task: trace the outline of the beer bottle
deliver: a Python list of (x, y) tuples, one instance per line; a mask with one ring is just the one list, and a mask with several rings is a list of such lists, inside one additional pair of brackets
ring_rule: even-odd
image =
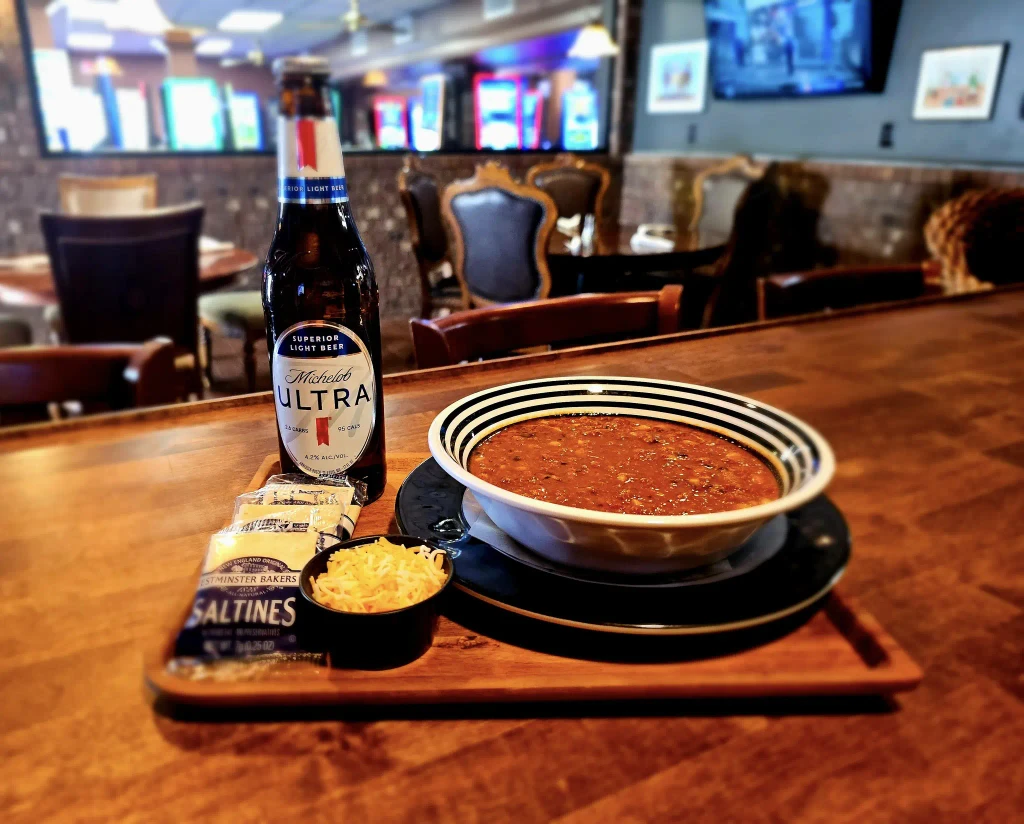
[(367, 483), (369, 501), (378, 498), (384, 489), (386, 473), (378, 292), (372, 263), (360, 238), (350, 210), (339, 136), (327, 86), (328, 62), (318, 57), (289, 57), (274, 62), (280, 91), (278, 134), (279, 219), (264, 268), (262, 291), (282, 468), (286, 472), (300, 472), (312, 477), (346, 473)]

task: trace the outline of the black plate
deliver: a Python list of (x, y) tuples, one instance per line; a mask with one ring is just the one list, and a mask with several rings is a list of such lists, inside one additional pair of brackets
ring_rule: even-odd
[[(396, 520), (402, 533), (436, 541), (456, 554), (455, 588), (504, 610), (555, 624), (605, 632), (662, 635), (706, 634), (758, 626), (789, 616), (820, 600), (838, 582), (850, 556), (850, 536), (842, 515), (824, 495), (785, 515), (785, 538), (780, 547), (754, 567), (729, 576), (693, 570), (671, 576), (626, 577), (621, 580), (607, 580), (541, 559), (529, 565), (470, 535), (462, 507), (466, 488), (445, 473), (432, 458), (419, 465), (400, 487), (396, 502)], [(773, 520), (764, 529), (780, 529), (779, 522)]]

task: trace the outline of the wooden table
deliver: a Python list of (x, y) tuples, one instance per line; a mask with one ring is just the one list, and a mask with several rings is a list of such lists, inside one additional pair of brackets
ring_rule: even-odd
[[(15, 305), (45, 305), (57, 303), (57, 299), (49, 263), (45, 262), (36, 267), (17, 269), (8, 267), (0, 268), (0, 304)], [(209, 292), (230, 282), (234, 277), (259, 263), (257, 256), (244, 249), (234, 248), (221, 251), (201, 252), (199, 256), (199, 288), (201, 293)]]
[[(9, 433), (0, 440), (0, 618), (0, 743), (5, 821), (495, 821), (636, 822), (655, 821), (1010, 822), (1024, 805), (1024, 727), (1022, 661), (1024, 623), (1024, 292), (1018, 290), (875, 313), (855, 313), (726, 333), (714, 332), (385, 378), (388, 448), (395, 469), (407, 468), (424, 452), (426, 427), (442, 406), (476, 389), (530, 376), (568, 374), (634, 374), (712, 384), (784, 407), (819, 428), (835, 447), (840, 466), (830, 493), (849, 519), (856, 550), (843, 586), (886, 626), (926, 670), (923, 685), (892, 704), (854, 700), (458, 708), (261, 721), (236, 718), (208, 724), (153, 712), (141, 681), (141, 652), (179, 602), (207, 542), (264, 456), (277, 448), (268, 394)], [(370, 508), (360, 525), (387, 521), (388, 514)]]
[(703, 267), (709, 267), (725, 252), (725, 245), (700, 248), (696, 235), (684, 230), (678, 231), (674, 248), (664, 251), (647, 250), (635, 251), (629, 242), (638, 227), (634, 225), (616, 225), (604, 228), (596, 235), (592, 252), (573, 256), (567, 245), (571, 237), (557, 230), (552, 233), (548, 248), (548, 261), (552, 276), (552, 296), (597, 291), (613, 291), (623, 288), (648, 288), (630, 286), (630, 280), (645, 273), (656, 272), (671, 272), (684, 280)]

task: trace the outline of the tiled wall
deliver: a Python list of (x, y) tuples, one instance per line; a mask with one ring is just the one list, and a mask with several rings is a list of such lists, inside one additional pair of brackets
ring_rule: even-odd
[[(1013, 172), (849, 163), (786, 162), (781, 165), (784, 181), (811, 209), (819, 213), (818, 236), (822, 245), (834, 251), (837, 263), (881, 261), (909, 261), (926, 258), (922, 229), (929, 215), (939, 204), (971, 188), (1024, 186), (1024, 171)], [(692, 211), (692, 181), (698, 170), (722, 161), (722, 157), (692, 157), (639, 153), (624, 158), (621, 203), (621, 222), (631, 224), (650, 222), (686, 224)]]

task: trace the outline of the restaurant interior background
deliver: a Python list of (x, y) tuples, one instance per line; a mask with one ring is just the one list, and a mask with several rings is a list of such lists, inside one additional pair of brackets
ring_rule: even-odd
[[(482, 142), (501, 147), (508, 117), (528, 115), (519, 143), (497, 156), (517, 177), (555, 152), (570, 149), (609, 168), (612, 181), (601, 220), (607, 224), (686, 223), (693, 208), (692, 181), (699, 171), (738, 153), (779, 162), (780, 181), (801, 201), (814, 236), (809, 265), (922, 260), (928, 256), (921, 228), (936, 207), (969, 188), (1022, 186), (1021, 96), (1024, 91), (1024, 52), (1013, 39), (1024, 27), (1024, 7), (996, 0), (904, 0), (881, 92), (731, 99), (708, 88), (702, 112), (650, 111), (648, 80), (655, 46), (703, 38), (741, 0), (596, 0), (582, 3), (553, 0), (392, 0), (363, 4), (369, 23), (350, 35), (338, 16), (348, 3), (319, 0), (158, 0), (159, 10), (175, 27), (202, 27), (202, 35), (153, 27), (154, 0), (0, 0), (0, 225), (5, 230), (0, 256), (40, 253), (44, 248), (37, 211), (58, 206), (58, 176), (157, 173), (160, 206), (200, 199), (206, 206), (203, 233), (264, 256), (276, 218), (272, 58), (306, 51), (329, 59), (354, 215), (377, 271), (384, 325), (400, 336), (420, 305), (419, 275), (395, 178), (410, 150), (420, 149), (421, 165), (444, 184), (473, 175)], [(971, 121), (913, 119), (913, 104), (923, 49), (1009, 41), (991, 119)], [(602, 23), (620, 47), (619, 57), (570, 57), (568, 53), (584, 25)], [(480, 83), (491, 83), (498, 109), (481, 119), (474, 104)], [(441, 133), (424, 128), (424, 113), (442, 89)], [(780, 2), (745, 0), (748, 12), (767, 14)], [(253, 288), (260, 278), (257, 266), (230, 288)], [(820, 8), (843, 15), (856, 3), (822, 1)], [(224, 18), (238, 10), (263, 13), (234, 26)], [(519, 107), (502, 112), (511, 77)], [(31, 54), (35, 67), (34, 85), (25, 61)], [(269, 385), (261, 362), (260, 387)]]

